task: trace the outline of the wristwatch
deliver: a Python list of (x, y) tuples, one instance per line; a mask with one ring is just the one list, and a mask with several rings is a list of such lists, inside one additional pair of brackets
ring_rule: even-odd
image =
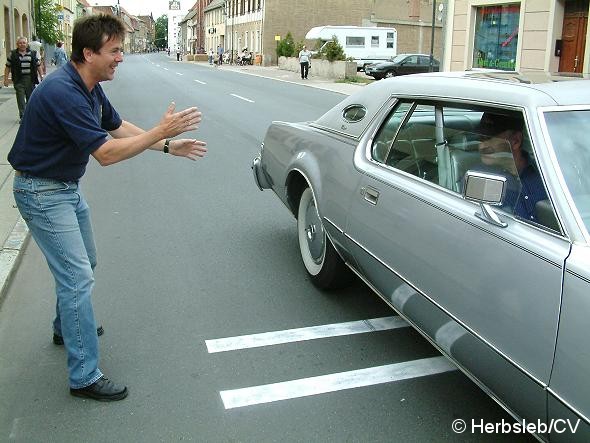
[(170, 139), (166, 139), (164, 144), (163, 151), (165, 153), (169, 153), (169, 149)]

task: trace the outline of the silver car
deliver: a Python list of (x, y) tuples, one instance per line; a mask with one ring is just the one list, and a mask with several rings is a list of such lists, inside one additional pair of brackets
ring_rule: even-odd
[(266, 134), (259, 156), (253, 160), (254, 178), (260, 189), (272, 189), (297, 219), (299, 244), (303, 263), (313, 282), (323, 289), (344, 285), (353, 271), (444, 354), (515, 417), (528, 422), (565, 424), (537, 436), (549, 441), (590, 441), (590, 264), (590, 83), (585, 80), (533, 82), (518, 74), (436, 73), (395, 78), (373, 84), (349, 97), (315, 121), (302, 123), (273, 122)]

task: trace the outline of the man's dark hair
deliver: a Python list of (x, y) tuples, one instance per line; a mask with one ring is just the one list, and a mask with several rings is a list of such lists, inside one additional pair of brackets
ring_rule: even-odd
[(524, 122), (521, 114), (515, 113), (508, 113), (504, 114), (496, 113), (484, 112), (481, 118), (478, 130), (482, 134), (492, 136), (500, 133), (506, 130), (522, 131)]
[(78, 19), (74, 24), (72, 39), (72, 46), (71, 61), (84, 64), (85, 60), (83, 52), (84, 48), (88, 48), (98, 54), (104, 43), (114, 38), (119, 38), (123, 41), (125, 34), (125, 25), (119, 18), (105, 14), (93, 14)]

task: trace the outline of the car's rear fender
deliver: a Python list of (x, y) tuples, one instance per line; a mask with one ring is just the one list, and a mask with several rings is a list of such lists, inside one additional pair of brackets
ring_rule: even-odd
[(305, 187), (311, 187), (318, 206), (321, 193), (319, 177), (318, 158), (317, 151), (321, 151), (321, 145), (316, 140), (321, 136), (316, 129), (312, 128), (305, 123), (295, 123), (273, 122), (266, 134), (261, 160), (262, 165), (265, 171), (272, 179), (272, 187), (275, 192), (292, 213), (296, 216), (299, 199)]

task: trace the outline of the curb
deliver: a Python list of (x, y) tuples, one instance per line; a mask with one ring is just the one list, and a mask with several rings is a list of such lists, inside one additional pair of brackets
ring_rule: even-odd
[(0, 251), (0, 306), (4, 299), (11, 282), (11, 278), (20, 262), (25, 248), (30, 237), (28, 227), (23, 219), (20, 217)]

